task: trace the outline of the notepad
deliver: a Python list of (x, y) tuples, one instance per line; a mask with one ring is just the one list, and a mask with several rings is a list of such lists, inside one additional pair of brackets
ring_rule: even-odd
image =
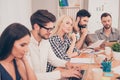
[(112, 68), (112, 70), (113, 72), (120, 75), (120, 66), (116, 66), (118, 67)]
[(82, 63), (86, 64), (89, 63), (87, 64), (94, 63), (95, 63), (94, 58), (71, 58), (70, 62), (73, 63)]
[(102, 79), (100, 80), (111, 80), (111, 78), (109, 77), (102, 77)]
[(90, 48), (95, 48), (100, 46), (105, 40), (98, 40), (98, 41), (94, 43), (87, 47)]
[(111, 73), (104, 73), (104, 76), (110, 77), (115, 76)]

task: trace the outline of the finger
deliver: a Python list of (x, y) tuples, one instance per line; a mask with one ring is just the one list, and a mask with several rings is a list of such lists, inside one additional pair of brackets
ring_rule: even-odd
[(80, 17), (77, 17), (76, 23), (77, 22), (81, 21), (80, 20)]
[(79, 78), (83, 76), (78, 72), (77, 74), (76, 72), (71, 76), (74, 77)]
[(82, 73), (81, 75), (80, 71), (78, 71), (73, 75), (75, 75), (80, 78), (81, 76), (82, 78)]
[(77, 66), (76, 65), (75, 70), (80, 71), (79, 67)]

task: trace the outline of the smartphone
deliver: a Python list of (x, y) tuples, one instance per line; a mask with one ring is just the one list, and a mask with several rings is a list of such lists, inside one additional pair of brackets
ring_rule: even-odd
[(68, 79), (70, 80), (83, 80), (85, 78), (83, 78), (85, 74), (86, 70), (82, 70), (79, 72), (83, 75), (82, 76), (81, 78), (72, 77)]

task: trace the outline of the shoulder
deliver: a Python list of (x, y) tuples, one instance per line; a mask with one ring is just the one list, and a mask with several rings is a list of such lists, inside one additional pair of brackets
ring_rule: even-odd
[(58, 38), (58, 36), (56, 35), (52, 36), (49, 38), (49, 41), (57, 40)]
[(51, 44), (55, 43), (53, 44), (55, 44), (59, 42), (60, 40), (60, 38), (56, 35), (52, 36), (49, 38), (50, 45)]
[(96, 29), (95, 33), (100, 33), (103, 29), (102, 28), (97, 30)]
[(111, 29), (115, 32), (119, 32), (118, 29), (114, 28)]
[(42, 40), (40, 43), (40, 44), (45, 46), (46, 44), (46, 46), (50, 44), (48, 39), (46, 40)]

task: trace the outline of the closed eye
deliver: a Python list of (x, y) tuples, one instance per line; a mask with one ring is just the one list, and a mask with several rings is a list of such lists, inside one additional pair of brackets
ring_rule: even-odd
[(25, 43), (21, 44), (21, 47), (23, 47), (27, 45), (28, 44)]

